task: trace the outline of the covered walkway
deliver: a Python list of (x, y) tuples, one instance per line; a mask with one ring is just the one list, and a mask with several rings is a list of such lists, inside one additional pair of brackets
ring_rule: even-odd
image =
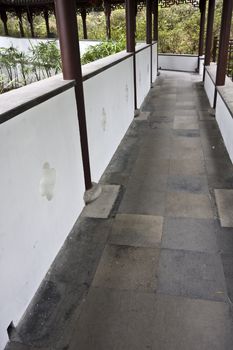
[[(214, 117), (209, 112), (209, 104), (198, 74), (162, 72), (151, 91), (144, 105), (142, 114), (132, 124), (101, 180), (103, 184), (121, 185), (120, 194), (109, 218), (80, 218), (48, 274), (25, 317), (18, 327), (14, 342), (8, 345), (7, 349), (37, 349), (106, 350), (232, 350), (233, 334), (231, 309), (233, 298), (233, 227), (232, 223), (233, 203), (223, 207), (229, 190), (233, 190), (233, 167), (227, 154)], [(214, 191), (222, 188), (226, 191)]]

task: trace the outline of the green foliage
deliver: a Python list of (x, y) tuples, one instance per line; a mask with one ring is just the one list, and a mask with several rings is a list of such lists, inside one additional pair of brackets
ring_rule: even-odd
[[(198, 8), (194, 8), (191, 4), (182, 4), (172, 6), (169, 8), (163, 8), (159, 7), (159, 52), (196, 54), (198, 50), (199, 27), (200, 17), (200, 12)], [(106, 22), (104, 12), (90, 12), (87, 16), (87, 24), (88, 38), (91, 39), (106, 41)], [(122, 37), (125, 37), (125, 9), (115, 9), (111, 15), (111, 34), (113, 42), (120, 41)], [(136, 37), (138, 41), (145, 41), (146, 35), (146, 15), (145, 8), (137, 13), (137, 22)], [(34, 17), (34, 27), (36, 36), (41, 38), (46, 36), (46, 31), (45, 22), (43, 16), (38, 15)], [(221, 20), (222, 4), (222, 0), (217, 0), (216, 3), (214, 27), (213, 32), (215, 36), (219, 36), (219, 31)], [(8, 26), (10, 35), (19, 36), (18, 20), (13, 15), (9, 14)], [(26, 16), (24, 14), (23, 19), (23, 23), (26, 36), (30, 37), (30, 31)], [(51, 32), (56, 33), (56, 23), (55, 18), (52, 14), (50, 17), (50, 24)], [(81, 16), (78, 15), (79, 36), (83, 39), (83, 32)], [(0, 34), (4, 32), (1, 20), (0, 23)]]
[(59, 49), (58, 49), (55, 41), (50, 41), (48, 42), (41, 42), (37, 45), (35, 46), (31, 45), (31, 63), (33, 67), (33, 69), (38, 80), (42, 79), (41, 78), (41, 72), (43, 76), (44, 77), (50, 77), (53, 75), (58, 73), (61, 69), (61, 62), (60, 53)]
[(96, 60), (124, 50), (126, 46), (126, 44), (125, 40), (121, 39), (121, 40), (116, 42), (112, 41), (105, 41), (99, 44), (94, 46), (90, 46), (83, 55), (82, 58), (82, 64), (86, 64)]
[(32, 46), (30, 51), (28, 54), (24, 53), (13, 47), (7, 48), (0, 48), (0, 92), (7, 91), (11, 89), (26, 85), (36, 80), (39, 80), (53, 75), (58, 73), (61, 69), (61, 64), (60, 53), (54, 41), (51, 41), (47, 43), (41, 42), (35, 47)]

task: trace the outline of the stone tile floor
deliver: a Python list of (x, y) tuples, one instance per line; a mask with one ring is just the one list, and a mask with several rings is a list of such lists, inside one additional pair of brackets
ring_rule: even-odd
[[(232, 312), (233, 290), (233, 228), (221, 226), (216, 205), (215, 190), (233, 189), (233, 167), (228, 157), (215, 120), (208, 110), (209, 104), (198, 76), (186, 73), (162, 72), (143, 106), (144, 117), (135, 119), (100, 181), (106, 185), (121, 185), (121, 194), (111, 216), (105, 219), (83, 217), (79, 219), (29, 308), (16, 330), (15, 340), (8, 344), (7, 349), (122, 350), (233, 350), (233, 323)], [(221, 211), (230, 210), (222, 204)]]

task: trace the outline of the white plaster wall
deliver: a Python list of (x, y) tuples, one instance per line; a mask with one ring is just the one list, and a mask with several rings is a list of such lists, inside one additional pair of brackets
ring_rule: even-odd
[(182, 71), (191, 72), (195, 72), (196, 69), (198, 64), (198, 56), (193, 56), (166, 54), (159, 54), (158, 57), (158, 63), (159, 69), (169, 70)]
[[(1, 162), (0, 183), (0, 267), (0, 279), (1, 283), (0, 294), (0, 348), (3, 348), (7, 340), (7, 327), (11, 321), (17, 324), (67, 236), (71, 230), (83, 207), (84, 184), (79, 135), (74, 89), (72, 88), (27, 111), (0, 125), (0, 158)], [(39, 186), (42, 175), (42, 168), (46, 161), (56, 170), (56, 179), (53, 199), (49, 201), (39, 193)]]
[(158, 61), (157, 57), (158, 59), (157, 52), (157, 43), (156, 43), (152, 45), (152, 82), (154, 82), (156, 80), (157, 76), (157, 66)]
[[(40, 42), (56, 41), (56, 42), (59, 47), (59, 41), (55, 39), (50, 39), (22, 38), (16, 38), (12, 37), (0, 36), (0, 47), (3, 47), (8, 48), (12, 46), (19, 49), (19, 50), (23, 52), (27, 52), (31, 47), (31, 46), (35, 46)], [(86, 51), (89, 46), (94, 45), (96, 45), (101, 42), (99, 41), (80, 40), (79, 42), (81, 55)]]
[(151, 48), (150, 46), (138, 52), (136, 52), (136, 76), (137, 98), (137, 108), (139, 109), (141, 106), (151, 87), (151, 62)]
[[(102, 174), (107, 166), (133, 119), (134, 115), (134, 98), (133, 65), (133, 58), (130, 57), (84, 82), (84, 89), (86, 112), (89, 147), (92, 180), (98, 182)], [(110, 58), (99, 60), (100, 62), (106, 61)], [(98, 66), (98, 60), (94, 63)]]
[(229, 155), (232, 162), (233, 164), (233, 120), (232, 115), (231, 115), (222, 98), (219, 93), (217, 93), (216, 108), (216, 119), (220, 129), (225, 145)]
[(205, 73), (204, 88), (206, 92), (211, 108), (212, 106), (213, 108), (214, 102), (215, 86), (212, 80), (207, 71)]

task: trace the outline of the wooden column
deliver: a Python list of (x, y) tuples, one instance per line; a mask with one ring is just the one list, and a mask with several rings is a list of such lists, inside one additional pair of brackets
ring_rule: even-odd
[(135, 7), (134, 0), (126, 0), (126, 30), (127, 48), (127, 52), (135, 52), (135, 11)]
[(87, 15), (86, 10), (87, 9), (83, 8), (81, 9), (81, 13), (83, 28), (83, 37), (84, 39), (88, 39), (87, 31), (86, 18)]
[(17, 9), (16, 12), (16, 14), (18, 18), (19, 28), (20, 32), (20, 36), (23, 37), (25, 36), (23, 25), (22, 17), (22, 13), (21, 9)]
[(146, 0), (146, 42), (147, 44), (151, 44), (152, 42), (152, 0)]
[(204, 65), (206, 66), (210, 65), (211, 53), (212, 44), (213, 28), (214, 18), (215, 4), (215, 0), (209, 0), (208, 13), (207, 27), (206, 38), (205, 57)]
[(104, 2), (104, 11), (106, 19), (106, 39), (109, 40), (111, 39), (111, 19), (110, 21), (111, 15), (111, 4), (109, 2), (105, 1)]
[(2, 9), (0, 9), (0, 14), (2, 22), (3, 22), (4, 30), (5, 35), (8, 36), (9, 34), (8, 30), (7, 21), (8, 19), (7, 14), (4, 8)]
[(201, 0), (200, 3), (199, 8), (200, 6), (200, 22), (199, 39), (199, 50), (198, 54), (199, 56), (203, 56), (204, 39), (205, 25), (206, 6), (206, 0)]
[(232, 16), (233, 5), (233, 1), (231, 0), (223, 0), (222, 16), (221, 23), (221, 28), (219, 44), (219, 49), (217, 65), (216, 86), (220, 86), (225, 85), (226, 71), (227, 68), (228, 50), (230, 35)]
[(35, 36), (34, 30), (33, 19), (33, 11), (29, 8), (28, 7), (27, 13), (27, 17), (30, 27), (31, 35), (33, 39)]
[(158, 0), (154, 0), (153, 3), (153, 21), (154, 19), (153, 28), (153, 39), (154, 41), (158, 41)]
[(135, 1), (133, 0), (126, 0), (126, 30), (127, 52), (132, 52), (134, 53), (133, 60), (133, 68), (134, 88), (134, 103), (135, 111), (137, 108), (137, 98), (136, 77), (136, 67), (135, 46), (135, 42), (136, 22), (136, 14)]
[(49, 14), (48, 9), (44, 9), (44, 11), (43, 11), (46, 27), (47, 36), (48, 38), (50, 37), (50, 33), (49, 18)]
[(57, 25), (59, 37), (62, 61), (63, 74), (64, 80), (75, 80), (75, 90), (78, 118), (79, 122), (80, 136), (82, 155), (84, 173), (85, 185), (87, 191), (92, 187), (90, 167), (88, 143), (86, 121), (83, 86), (81, 64), (77, 22), (76, 13), (76, 4), (75, 0), (55, 0), (56, 16)]

